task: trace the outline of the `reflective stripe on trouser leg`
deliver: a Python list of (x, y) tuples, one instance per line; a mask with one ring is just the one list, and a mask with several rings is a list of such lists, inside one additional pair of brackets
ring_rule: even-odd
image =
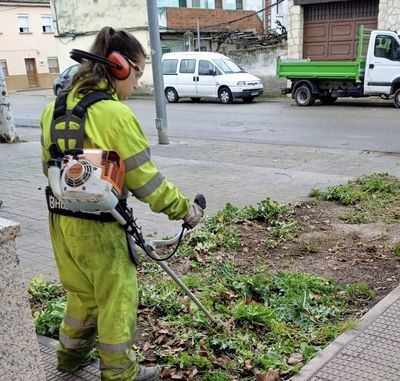
[[(118, 223), (104, 223), (61, 216), (53, 216), (51, 226), (52, 240), (55, 247), (56, 259), (61, 281), (71, 295), (77, 296), (68, 302), (66, 318), (62, 325), (61, 333), (71, 339), (79, 339), (79, 337), (66, 334), (64, 329), (72, 329), (79, 330), (76, 325), (88, 325), (94, 316), (97, 316), (99, 342), (105, 345), (105, 350), (100, 349), (100, 358), (103, 365), (102, 380), (133, 380), (139, 369), (133, 352), (130, 348), (122, 350), (121, 344), (131, 343), (135, 330), (138, 298), (137, 291), (136, 269), (130, 261), (125, 233)], [(62, 354), (72, 354), (67, 351), (80, 351), (76, 349), (68, 349), (63, 346)], [(110, 347), (119, 351), (109, 351)], [(69, 341), (73, 345), (79, 342)]]
[(106, 268), (96, 273), (95, 284), (105, 285), (106, 287), (95, 287), (95, 296), (99, 310), (98, 323), (99, 347), (102, 380), (112, 381), (110, 380), (132, 381), (136, 375), (139, 369), (135, 355), (132, 349), (136, 326), (136, 320), (138, 300), (138, 293), (136, 268), (132, 263), (129, 257), (126, 237), (124, 232), (121, 228), (113, 241), (115, 257), (112, 268)]
[(60, 327), (60, 332), (59, 343), (57, 347), (57, 358), (58, 362), (57, 367), (60, 371), (67, 372), (72, 372), (78, 369), (81, 363), (87, 359), (95, 341), (97, 314), (97, 309), (94, 298), (92, 285), (76, 262), (68, 247), (67, 242), (64, 237), (63, 226), (60, 216), (50, 214), (49, 219), (50, 230), (55, 257), (60, 276), (60, 280), (67, 292), (67, 307), (64, 319)]

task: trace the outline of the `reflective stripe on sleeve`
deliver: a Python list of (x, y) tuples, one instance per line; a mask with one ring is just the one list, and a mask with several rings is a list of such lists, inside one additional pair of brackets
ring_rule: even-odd
[(162, 183), (165, 177), (159, 172), (154, 176), (154, 177), (141, 187), (136, 189), (132, 190), (133, 195), (139, 199), (144, 198), (152, 194)]
[(92, 346), (94, 343), (94, 339), (88, 339), (90, 340), (84, 339), (72, 339), (60, 333), (59, 338), (60, 343), (65, 347), (69, 349), (73, 349), (84, 348)]
[(150, 150), (151, 149), (147, 148), (146, 149), (124, 160), (126, 173), (127, 172), (137, 168), (149, 161), (150, 161)]
[(131, 348), (133, 344), (134, 340), (134, 338), (133, 338), (128, 341), (124, 343), (114, 344), (108, 344), (100, 342), (99, 341), (99, 345), (100, 349), (109, 352), (122, 352), (126, 350)]
[(95, 321), (86, 320), (82, 320), (67, 316), (64, 316), (64, 323), (69, 326), (75, 328), (92, 328), (97, 327), (97, 322)]

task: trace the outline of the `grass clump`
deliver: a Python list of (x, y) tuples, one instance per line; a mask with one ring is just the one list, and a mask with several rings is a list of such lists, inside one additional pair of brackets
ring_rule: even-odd
[[(157, 287), (164, 282), (173, 282), (159, 273), (156, 278), (146, 279), (146, 288), (152, 288), (152, 298), (142, 299), (141, 303), (155, 312), (153, 319), (162, 320), (168, 327), (169, 337), (157, 347), (158, 364), (166, 364), (169, 368), (186, 369), (195, 367), (200, 374), (208, 375), (208, 379), (223, 380), (225, 376), (246, 380), (246, 366), (257, 372), (267, 371), (271, 368), (279, 369), (282, 375), (287, 378), (301, 369), (300, 365), (289, 365), (287, 361), (293, 353), (301, 353), (304, 359), (303, 364), (308, 361), (335, 337), (349, 327), (354, 326), (354, 320), (347, 320), (361, 303), (372, 296), (366, 285), (347, 287), (322, 277), (297, 273), (285, 273), (271, 274), (261, 268), (251, 270), (244, 274), (238, 272), (233, 263), (213, 261), (203, 272), (200, 268), (198, 274), (191, 274), (196, 293), (206, 307), (220, 320), (225, 322), (226, 330), (214, 330), (209, 327), (206, 316), (189, 300), (185, 298), (181, 290), (176, 288)], [(160, 301), (165, 299), (178, 301), (179, 307), (174, 309), (159, 309)], [(170, 355), (171, 351), (178, 351), (180, 355)], [(165, 296), (156, 294), (166, 292)], [(175, 290), (175, 294), (170, 293), (171, 289)], [(222, 357), (226, 361), (217, 361)]]
[(352, 206), (352, 210), (345, 213), (341, 219), (348, 223), (355, 224), (360, 224), (380, 221), (390, 223), (398, 222), (400, 218), (400, 195), (399, 180), (394, 176), (384, 173), (376, 173), (371, 175), (363, 176), (347, 184), (331, 187), (326, 191), (322, 191), (318, 189), (313, 189), (309, 195), (315, 198), (338, 202), (342, 205), (347, 206)]
[(191, 235), (186, 247), (181, 250), (186, 251), (192, 249), (196, 251), (201, 251), (214, 252), (220, 249), (235, 250), (241, 248), (240, 231), (240, 224), (246, 221), (256, 221), (266, 226), (267, 246), (271, 247), (277, 247), (290, 238), (296, 227), (296, 221), (292, 220), (293, 210), (284, 204), (273, 201), (267, 198), (258, 203), (256, 207), (252, 206), (247, 206), (239, 208), (229, 203), (219, 212), (215, 216), (207, 217), (204, 222), (203, 226), (195, 231)]
[(43, 275), (38, 275), (31, 280), (28, 286), (28, 293), (33, 314), (35, 329), (38, 334), (51, 337), (58, 338), (59, 329), (66, 307), (66, 294), (61, 285), (45, 279)]

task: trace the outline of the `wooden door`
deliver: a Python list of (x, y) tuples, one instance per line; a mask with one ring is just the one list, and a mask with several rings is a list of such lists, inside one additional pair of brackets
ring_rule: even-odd
[(34, 58), (28, 58), (30, 59), (25, 59), (25, 63), (27, 74), (28, 79), (29, 87), (38, 87), (39, 85), (38, 80), (38, 76), (36, 67), (36, 63)]
[(370, 0), (356, 1), (340, 1), (306, 5), (304, 9), (304, 33), (303, 58), (309, 58), (314, 61), (347, 61), (355, 59), (357, 54), (358, 32), (361, 24), (371, 29), (376, 29), (378, 18), (379, 4), (378, 0)]

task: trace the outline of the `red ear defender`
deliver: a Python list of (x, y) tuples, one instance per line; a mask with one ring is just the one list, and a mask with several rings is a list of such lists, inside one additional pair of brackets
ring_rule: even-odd
[(108, 67), (109, 70), (114, 77), (119, 80), (123, 80), (127, 78), (129, 76), (131, 68), (130, 64), (124, 56), (118, 52), (114, 51), (106, 59), (116, 64), (115, 67), (110, 65)]

